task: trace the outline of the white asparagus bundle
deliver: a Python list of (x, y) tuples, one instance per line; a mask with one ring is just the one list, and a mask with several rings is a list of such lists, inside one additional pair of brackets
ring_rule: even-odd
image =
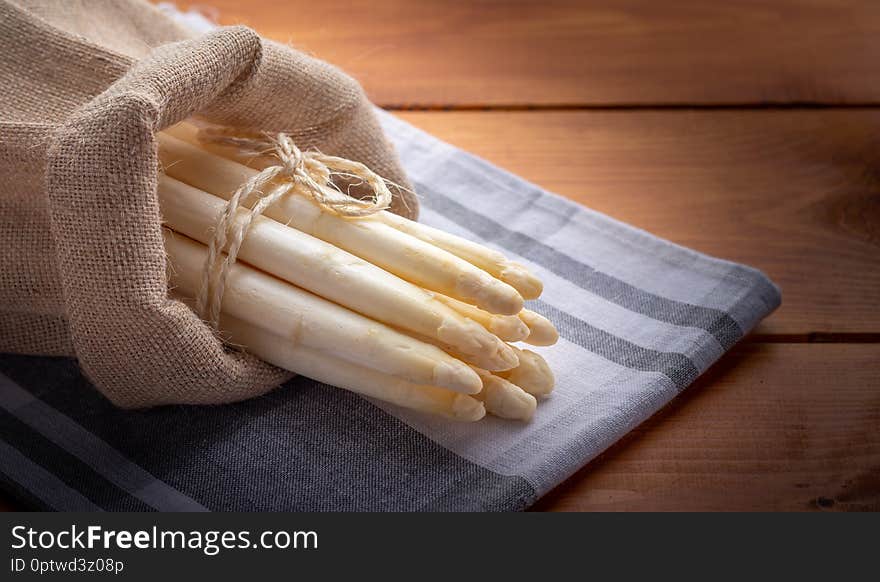
[[(339, 247), (417, 285), (478, 306), (492, 313), (515, 315), (523, 308), (523, 297), (512, 287), (472, 264), (444, 250), (401, 232), (379, 221), (366, 219), (350, 220), (325, 212), (303, 195), (289, 195), (265, 211), (266, 216)], [(160, 157), (169, 176), (227, 200), (241, 183), (255, 175), (257, 171), (172, 137), (160, 135)]]
[[(295, 229), (288, 228), (273, 220), (257, 217), (242, 244), (238, 256), (249, 264), (327, 299), (379, 321), (438, 340), (473, 358), (478, 365), (489, 370), (504, 370), (515, 366), (517, 361), (512, 349), (492, 333), (436, 299), (429, 293), (349, 253)], [(210, 242), (212, 231), (225, 207), (223, 200), (166, 176), (160, 176), (158, 192), (164, 222), (171, 229), (205, 244)], [(251, 211), (240, 208), (235, 219), (240, 223)]]
[[(486, 412), (504, 418), (527, 420), (533, 415), (538, 397), (549, 394), (554, 384), (552, 371), (538, 354), (506, 344), (520, 340), (537, 345), (551, 345), (559, 335), (547, 319), (522, 307), (524, 297), (536, 298), (542, 285), (526, 268), (485, 247), (382, 211), (364, 218), (350, 219), (321, 208), (304, 192), (293, 190), (269, 205), (260, 204), (264, 216), (250, 216), (256, 200), (244, 200), (231, 218), (226, 232), (238, 232), (235, 250), (239, 261), (230, 267), (220, 303), (220, 329), (261, 359), (324, 382), (411, 408), (461, 420), (479, 420)], [(202, 287), (209, 244), (235, 190), (257, 172), (217, 153), (245, 162), (246, 156), (227, 148), (200, 144), (191, 126), (183, 124), (171, 130), (175, 137), (160, 134), (160, 155), (167, 175), (159, 177), (159, 195), (164, 224), (178, 234), (166, 231), (170, 284), (185, 295), (196, 296)], [(277, 186), (267, 183), (266, 192)]]
[[(414, 339), (379, 322), (369, 319), (241, 263), (236, 263), (231, 270), (222, 303), (223, 312), (258, 326), (262, 326), (288, 338), (295, 344), (315, 350), (333, 354), (341, 358), (414, 383), (435, 385), (466, 393), (480, 392), (481, 381), (468, 366), (432, 345)], [(194, 296), (198, 293), (201, 269), (207, 255), (207, 248), (184, 236), (165, 230), (165, 245), (169, 260), (171, 285), (185, 295)]]
[[(541, 294), (543, 287), (541, 281), (520, 264), (510, 261), (501, 253), (452, 234), (405, 218), (389, 212), (380, 212), (368, 218), (382, 222), (430, 245), (444, 250), (470, 263), (515, 288), (524, 299), (535, 299)], [(241, 152), (235, 148), (218, 145), (201, 143), (198, 137), (198, 129), (194, 124), (180, 123), (166, 130), (166, 134), (191, 145), (216, 153), (220, 156), (237, 161), (243, 166), (263, 169), (266, 163), (254, 155)], [(180, 147), (180, 143), (176, 143), (172, 140), (164, 141), (163, 145), (169, 148)]]

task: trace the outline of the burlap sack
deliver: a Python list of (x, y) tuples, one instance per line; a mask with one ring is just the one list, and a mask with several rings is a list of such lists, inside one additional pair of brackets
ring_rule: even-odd
[[(228, 351), (187, 306), (167, 298), (166, 264), (156, 192), (158, 167), (156, 132), (195, 113), (218, 123), (250, 129), (288, 132), (298, 144), (363, 162), (382, 175), (402, 185), (407, 183), (359, 85), (334, 67), (286, 47), (264, 40), (247, 27), (228, 27), (195, 39), (147, 3), (134, 0), (0, 0), (0, 351), (34, 354), (76, 356), (85, 374), (118, 406), (139, 407), (170, 403), (223, 403), (262, 394), (284, 380), (287, 374), (247, 355)], [(397, 199), (394, 210), (413, 215), (417, 202)]]

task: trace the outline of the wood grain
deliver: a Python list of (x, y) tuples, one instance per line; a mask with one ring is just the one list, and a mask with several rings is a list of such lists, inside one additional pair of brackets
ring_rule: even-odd
[(737, 347), (683, 395), (539, 502), (537, 510), (830, 510), (880, 510), (880, 366), (880, 345), (753, 344)]
[(880, 102), (880, 78), (876, 74), (876, 56), (880, 47), (880, 2), (865, 0), (743, 0), (732, 2), (625, 0), (558, 0), (449, 2), (444, 0), (355, 0), (344, 2), (211, 0), (178, 4), (208, 5), (223, 24), (246, 23), (270, 38), (292, 43), (341, 66), (359, 79), (376, 102), (388, 106), (518, 105), (725, 104), (813, 102), (831, 103)]
[(783, 289), (783, 306), (758, 329), (760, 334), (783, 334), (801, 342), (813, 333), (880, 333), (880, 110), (759, 111), (609, 112), (410, 112), (399, 114), (403, 119), (559, 194), (678, 243), (730, 260), (741, 261), (766, 271)]

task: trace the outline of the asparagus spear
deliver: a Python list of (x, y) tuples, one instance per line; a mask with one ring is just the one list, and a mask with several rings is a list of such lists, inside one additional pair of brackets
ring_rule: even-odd
[[(243, 264), (236, 263), (230, 270), (222, 303), (223, 312), (288, 338), (295, 344), (311, 349), (415, 383), (444, 387), (464, 393), (475, 393), (481, 390), (481, 379), (463, 362), (432, 346)], [(207, 247), (184, 236), (164, 229), (166, 251), (170, 262), (170, 284), (179, 288), (184, 295), (195, 296), (199, 290), (202, 268), (207, 255)]]
[[(380, 212), (369, 218), (379, 221), (425, 242), (445, 250), (465, 260), (514, 287), (526, 299), (535, 299), (542, 293), (543, 283), (523, 266), (507, 259), (503, 254), (458, 236), (405, 218), (389, 212)], [(266, 164), (251, 154), (240, 152), (234, 148), (213, 144), (200, 144), (197, 136), (199, 128), (189, 123), (181, 123), (166, 130), (168, 134), (191, 144), (198, 145), (223, 157), (262, 169)]]
[(491, 314), (476, 307), (442, 295), (437, 294), (433, 296), (439, 301), (447, 305), (465, 317), (480, 324), (484, 328), (502, 340), (510, 342), (521, 341), (529, 335), (529, 328), (519, 317), (514, 315), (506, 316)]
[(220, 323), (221, 329), (228, 334), (233, 342), (246, 346), (247, 351), (274, 365), (299, 373), (310, 378), (366, 396), (389, 402), (404, 407), (434, 414), (439, 414), (455, 420), (470, 422), (480, 420), (485, 414), (484, 404), (473, 397), (432, 386), (413, 384), (366, 367), (358, 365), (322, 352), (297, 345), (295, 338), (277, 335), (237, 318), (223, 314)]
[[(430, 337), (453, 347), (471, 363), (478, 363), (490, 370), (504, 370), (516, 365), (517, 361), (512, 349), (502, 341), (511, 338), (496, 336), (435, 298), (432, 294), (326, 242), (267, 218), (255, 217), (239, 251), (239, 257), (257, 268), (375, 320), (418, 334)], [(167, 176), (160, 176), (158, 193), (164, 222), (173, 230), (205, 244), (210, 242), (215, 224), (224, 211), (225, 201)], [(232, 225), (233, 230), (249, 218), (250, 210), (239, 209)], [(528, 328), (515, 316), (506, 316), (522, 326), (523, 337), (528, 334)]]
[(369, 219), (381, 221), (397, 229), (423, 241), (443, 249), (473, 264), (515, 288), (524, 299), (537, 299), (543, 290), (543, 283), (524, 266), (509, 260), (501, 253), (490, 249), (472, 241), (427, 225), (419, 223), (389, 212), (383, 212), (375, 215)]
[[(483, 270), (445, 250), (406, 234), (379, 221), (366, 219), (351, 220), (323, 211), (306, 197), (293, 193), (284, 197), (264, 212), (267, 216), (337, 246), (419, 286), (475, 305), (492, 313), (515, 315), (523, 308), (523, 298), (514, 288)], [(160, 135), (160, 157), (169, 176), (227, 200), (237, 188), (258, 171), (168, 135)]]

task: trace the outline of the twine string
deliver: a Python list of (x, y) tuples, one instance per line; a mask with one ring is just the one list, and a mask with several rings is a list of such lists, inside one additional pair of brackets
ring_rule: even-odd
[[(213, 236), (209, 244), (195, 310), (214, 330), (218, 329), (221, 304), (228, 276), (246, 236), (254, 221), (276, 202), (292, 191), (309, 198), (323, 210), (347, 218), (363, 218), (389, 208), (392, 200), (392, 195), (384, 179), (361, 163), (315, 151), (301, 151), (289, 136), (283, 133), (246, 136), (215, 129), (201, 129), (197, 137), (203, 143), (236, 147), (242, 152), (274, 158), (277, 163), (268, 166), (247, 180), (233, 193), (217, 222)], [(355, 198), (342, 191), (333, 182), (333, 176), (358, 179), (372, 190), (372, 196), (364, 199)], [(254, 194), (258, 197), (250, 212), (236, 219), (237, 210), (247, 204)]]

